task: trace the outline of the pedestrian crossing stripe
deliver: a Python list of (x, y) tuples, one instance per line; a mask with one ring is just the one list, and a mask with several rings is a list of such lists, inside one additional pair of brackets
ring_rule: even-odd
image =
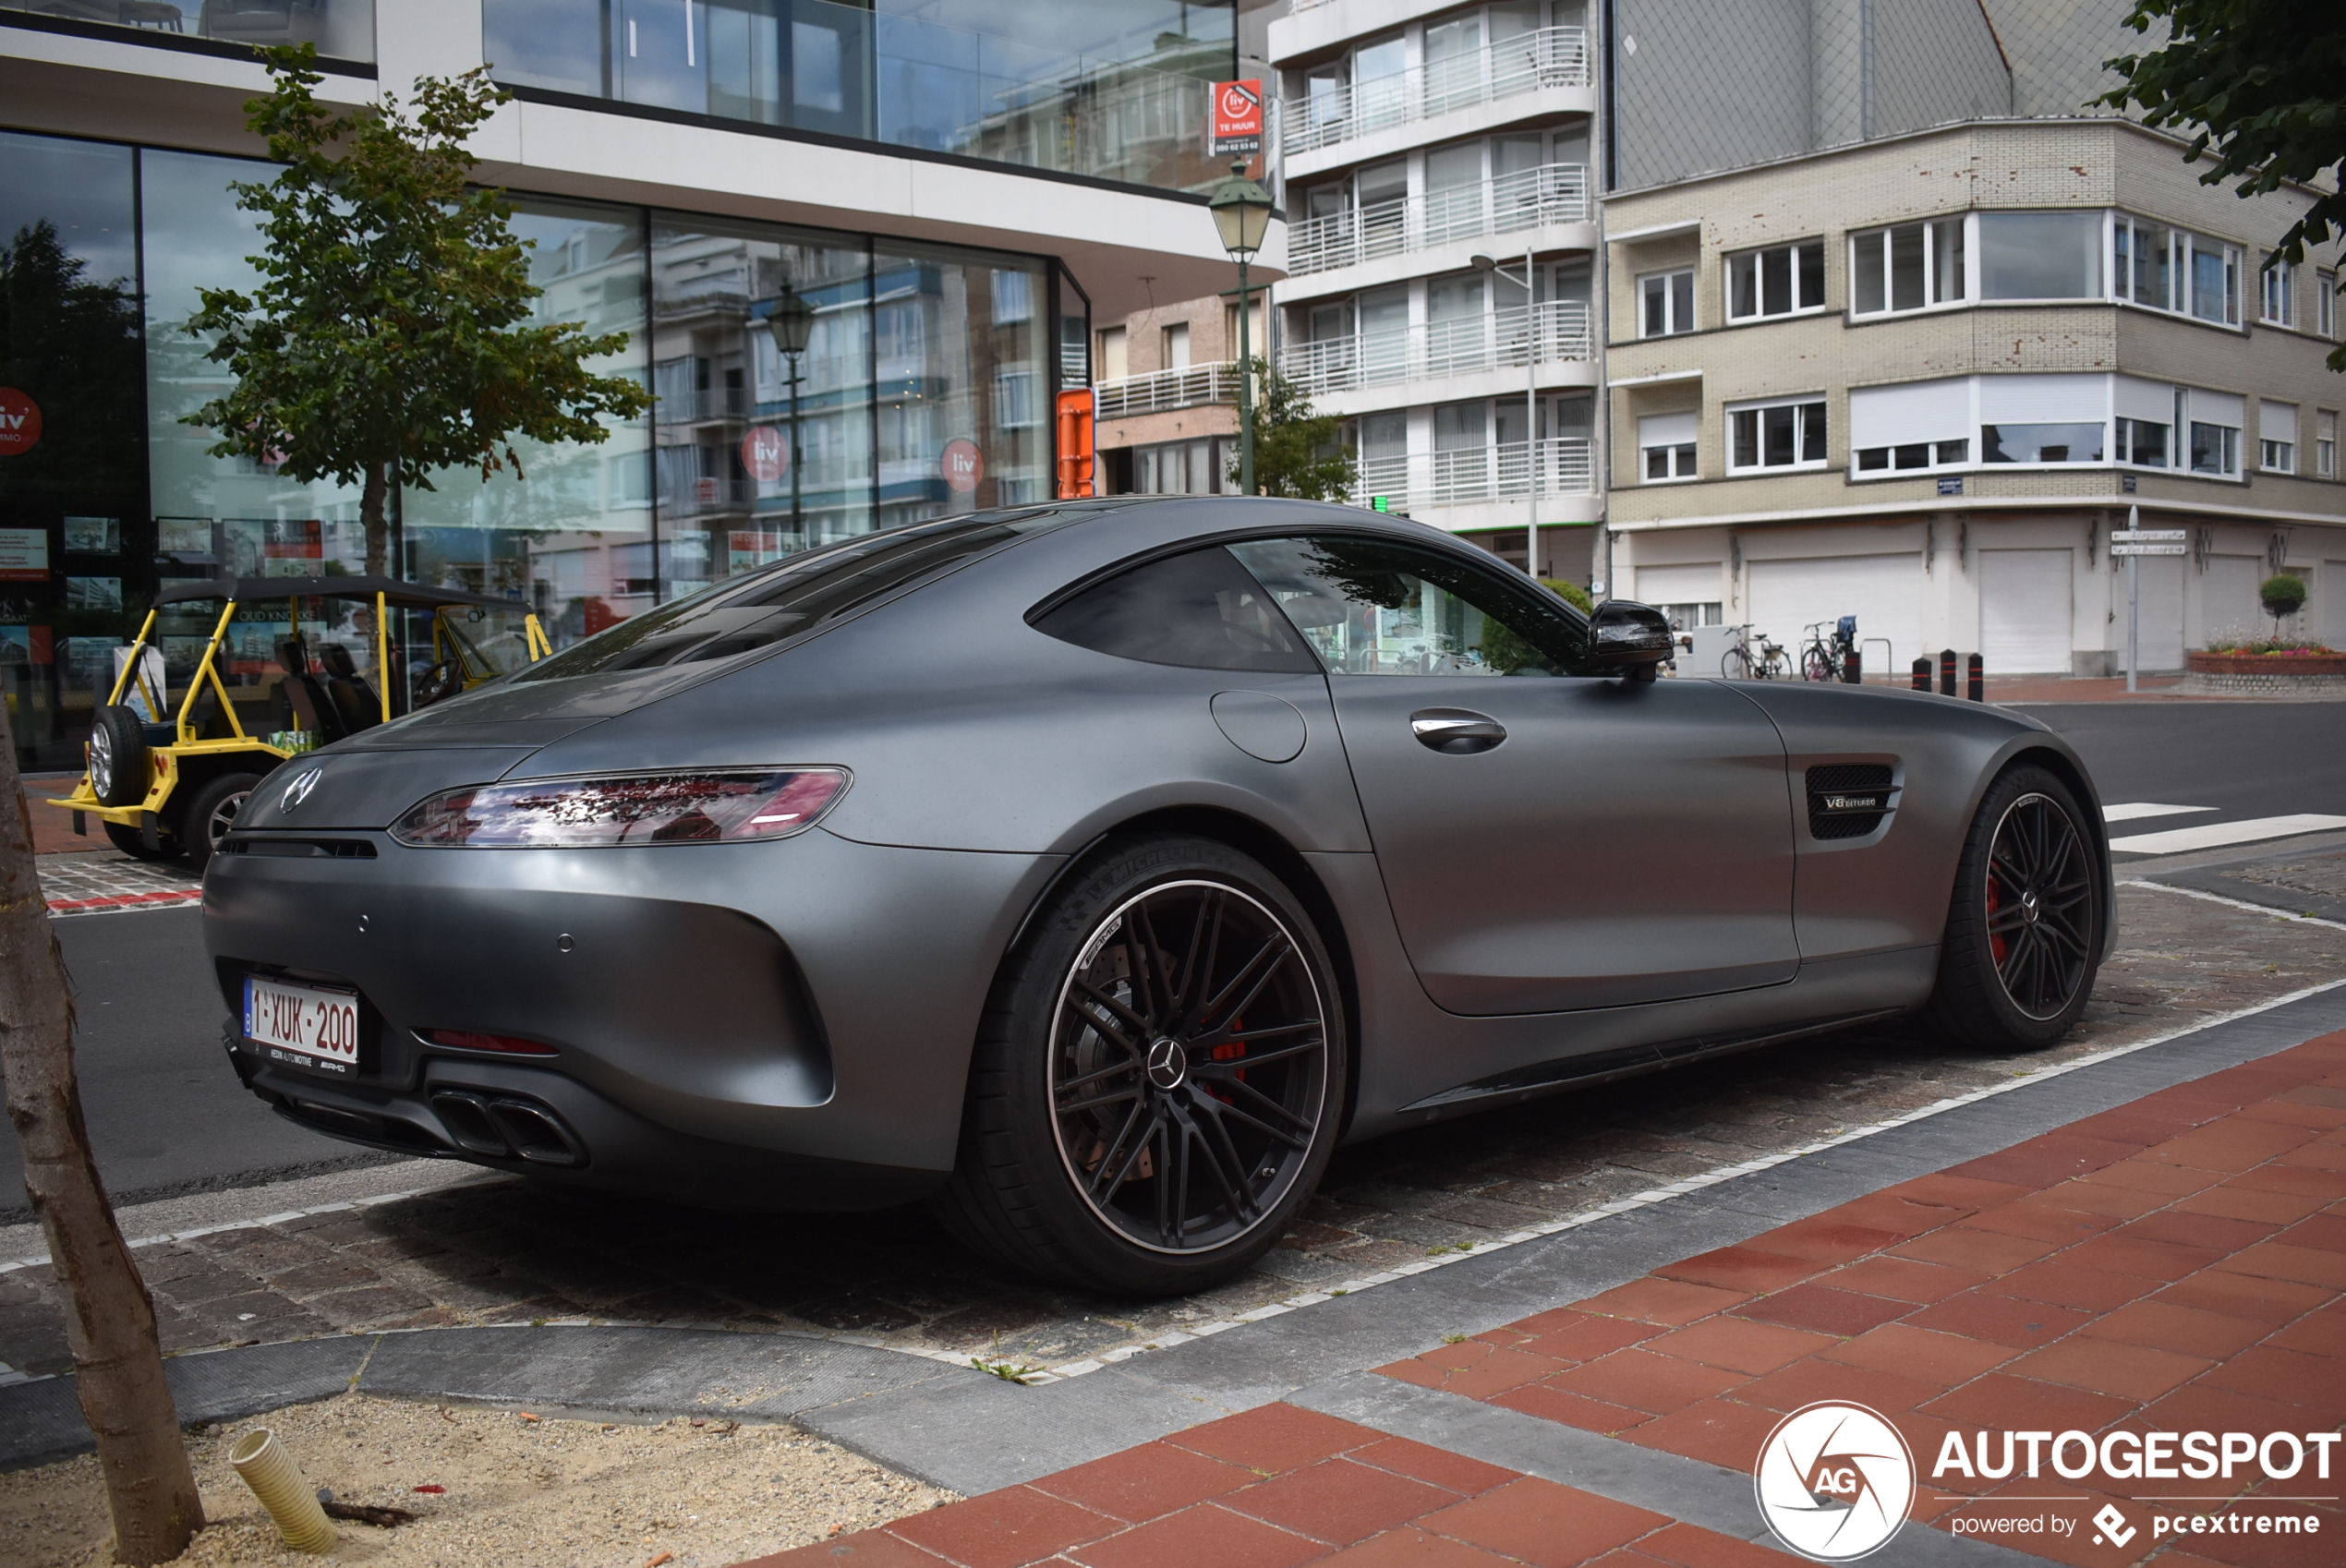
[(2115, 838), (2109, 840), (2112, 851), (2143, 854), (2168, 854), (2345, 828), (2346, 816), (2315, 814), (2296, 814), (2224, 823), (2214, 823)]

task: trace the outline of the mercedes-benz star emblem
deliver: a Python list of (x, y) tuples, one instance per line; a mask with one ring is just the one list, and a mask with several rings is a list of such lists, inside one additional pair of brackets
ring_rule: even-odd
[(1167, 1036), (1155, 1041), (1149, 1049), (1146, 1064), (1146, 1072), (1152, 1083), (1161, 1091), (1170, 1091), (1179, 1087), (1185, 1078), (1187, 1066), (1186, 1054), (1180, 1044)]
[(311, 767), (292, 779), (285, 787), (281, 797), (281, 809), (286, 811), (294, 810), (313, 791), (322, 774), (322, 767)]

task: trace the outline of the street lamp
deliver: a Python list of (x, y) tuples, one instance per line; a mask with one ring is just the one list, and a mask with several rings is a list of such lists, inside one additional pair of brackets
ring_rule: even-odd
[(804, 544), (802, 494), (799, 405), (800, 360), (810, 341), (815, 308), (786, 284), (768, 313), (766, 324), (778, 351), (787, 358), (789, 365), (791, 422), (791, 473), (793, 528), (799, 548)]
[(1239, 309), (1240, 493), (1254, 495), (1253, 431), (1252, 419), (1249, 261), (1261, 250), (1274, 203), (1267, 189), (1246, 175), (1246, 159), (1233, 160), (1230, 176), (1216, 187), (1207, 202), (1225, 249), (1240, 264)]
[[(1538, 486), (1540, 477), (1536, 378), (1538, 356), (1538, 330), (1534, 252), (1527, 246), (1521, 281), (1526, 292), (1527, 318), (1527, 573), (1536, 580), (1540, 575), (1537, 505)], [(1476, 270), (1514, 283), (1517, 278), (1488, 255), (1476, 254), (1469, 259)], [(1495, 318), (1496, 300), (1492, 304)]]

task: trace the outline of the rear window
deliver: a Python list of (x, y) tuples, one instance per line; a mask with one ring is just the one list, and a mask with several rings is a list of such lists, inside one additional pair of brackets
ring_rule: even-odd
[(1021, 537), (1068, 520), (1057, 508), (983, 513), (888, 530), (817, 549), (632, 618), (521, 672), (516, 681), (531, 681), (724, 659), (764, 648)]
[(1224, 548), (1216, 546), (1144, 563), (1098, 583), (1032, 621), (1036, 629), (1055, 637), (1108, 655), (1153, 663), (1215, 669), (1316, 673), (1320, 666), (1261, 585)]

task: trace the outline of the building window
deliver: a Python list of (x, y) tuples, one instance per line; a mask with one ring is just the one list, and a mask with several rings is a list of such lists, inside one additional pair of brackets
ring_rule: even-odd
[(1162, 368), (1169, 370), (1189, 368), (1191, 365), (1191, 330), (1187, 323), (1165, 327), (1162, 332)]
[(2056, 212), (1986, 212), (1978, 215), (1979, 297), (1986, 300), (2037, 300), (2104, 298), (2101, 271), (2103, 213), (2062, 211)]
[(1691, 268), (1644, 276), (1639, 279), (1640, 318), (1639, 337), (1650, 338), (1692, 332), (1695, 326), (1693, 298), (1694, 273)]
[[(996, 425), (1002, 429), (1030, 428), (1035, 424), (1037, 375), (1032, 368), (1008, 368), (997, 370), (995, 378)], [(996, 278), (1020, 275), (997, 272)]]
[(2194, 473), (2227, 476), (2239, 473), (2239, 450), (2240, 431), (2235, 428), (2195, 420), (2190, 423), (2190, 467)]
[(2297, 472), (2295, 454), (2297, 417), (2297, 405), (2264, 401), (2259, 405), (2259, 467), (2268, 473), (2293, 474)]
[(2044, 464), (2103, 462), (2105, 428), (2101, 424), (2069, 423), (1982, 425), (1981, 442), (1984, 463)]
[(2338, 476), (2337, 453), (2338, 414), (2334, 411), (2322, 410), (2316, 412), (2316, 472), (2322, 478), (2334, 478)]
[(1854, 454), (1859, 472), (1885, 472), (1966, 464), (1970, 460), (1970, 441), (1966, 439), (1937, 441), (1909, 442), (1859, 449)]
[(1955, 217), (1860, 233), (1852, 238), (1852, 312), (1860, 315), (1920, 309), (1931, 306), (1961, 302), (1966, 296), (1965, 219)]
[(1803, 401), (1745, 407), (1728, 410), (1730, 471), (1760, 471), (1768, 469), (1821, 466), (1826, 460), (1827, 405), (1821, 401)]
[(1688, 412), (1641, 416), (1639, 421), (1639, 441), (1643, 463), (1643, 478), (1649, 482), (1696, 478), (1697, 475), (1697, 436), (1699, 414)]
[(2315, 332), (2325, 339), (2337, 336), (2336, 323), (2339, 281), (2337, 271), (2319, 269), (2315, 275)]
[(2267, 324), (2293, 328), (2297, 320), (2294, 308), (2295, 267), (2285, 259), (2261, 271), (2259, 277), (2259, 320)]
[(2240, 323), (2239, 288), (2243, 257), (2240, 247), (2224, 242), (2120, 213), (2113, 221), (2113, 295), (2122, 301), (2231, 326)]
[(2169, 439), (2171, 427), (2164, 423), (2121, 416), (2117, 421), (2117, 445), (2116, 461), (2121, 464), (2161, 468), (2169, 466)]
[(1747, 252), (1725, 259), (1729, 320), (1743, 320), (1820, 308), (1825, 305), (1823, 242), (1818, 240)]

